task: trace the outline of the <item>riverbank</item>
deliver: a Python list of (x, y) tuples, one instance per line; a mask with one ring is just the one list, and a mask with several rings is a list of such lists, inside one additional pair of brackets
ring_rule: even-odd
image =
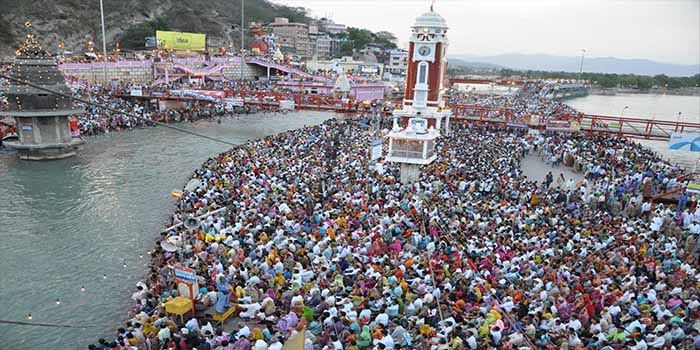
[[(227, 212), (205, 220), (191, 232), (176, 228), (161, 238), (184, 236), (183, 253), (162, 251), (157, 243), (144, 289), (135, 291), (127, 325), (115, 338), (141, 346), (147, 337), (162, 344), (184, 344), (187, 349), (207, 342), (213, 347), (234, 343), (241, 348), (279, 349), (287, 338), (305, 330), (309, 350), (334, 344), (368, 349), (381, 342), (426, 350), (440, 344), (456, 347), (471, 341), (486, 346), (562, 346), (572, 338), (551, 328), (543, 329), (530, 317), (541, 307), (552, 312), (550, 318), (569, 323), (581, 343), (607, 345), (591, 333), (597, 326), (610, 333), (612, 325), (597, 322), (610, 316), (607, 310), (595, 307), (615, 276), (632, 276), (638, 250), (663, 250), (672, 235), (680, 242), (693, 237), (684, 225), (648, 223), (638, 218), (638, 187), (626, 184), (647, 168), (672, 178), (682, 174), (630, 142), (618, 139), (563, 134), (537, 141), (542, 153), (561, 160), (568, 153), (588, 170), (587, 184), (568, 188), (542, 187), (540, 179), (522, 180), (521, 157), (529, 146), (522, 131), (510, 129), (455, 128), (451, 137), (440, 139), (437, 162), (423, 168), (422, 181), (409, 187), (398, 184), (398, 167), (386, 163), (381, 173), (368, 172), (367, 133), (353, 127), (348, 132), (336, 120), (254, 141), (212, 157), (193, 173), (200, 185), (184, 192), (173, 217), (175, 222), (225, 206)], [(177, 265), (193, 269), (203, 293), (196, 301), (199, 312), (195, 318), (164, 317), (162, 305), (177, 295), (170, 267)], [(699, 252), (695, 249), (666, 251), (679, 259), (687, 277), (657, 277), (681, 290), (660, 289), (654, 296), (664, 304), (677, 299), (697, 309), (692, 293), (698, 282), (695, 269)], [(651, 332), (663, 321), (644, 320), (651, 323), (636, 336), (608, 338), (607, 346), (635, 344), (646, 338), (652, 344), (672, 331)], [(220, 329), (206, 310), (229, 308), (228, 299), (235, 307), (235, 325), (227, 323)], [(686, 332), (700, 315), (669, 313)], [(643, 293), (642, 285), (622, 283), (620, 293)], [(598, 151), (600, 146), (620, 148), (619, 159)], [(593, 269), (604, 282), (582, 283)], [(634, 305), (646, 315), (650, 306), (647, 300), (636, 300)], [(548, 296), (561, 296), (556, 308), (548, 308)], [(634, 316), (618, 322), (625, 329), (640, 317)], [(651, 176), (647, 185), (665, 186)], [(671, 211), (656, 212), (662, 222)], [(622, 193), (610, 183), (624, 182)], [(653, 234), (663, 227), (668, 236)], [(683, 336), (672, 342), (688, 344)], [(512, 332), (517, 320), (522, 331)], [(609, 255), (594, 253), (603, 250), (614, 253)], [(544, 299), (530, 298), (544, 293)]]
[(613, 96), (619, 94), (638, 94), (661, 95), (686, 96), (700, 96), (700, 88), (696, 87), (692, 88), (668, 89), (660, 88), (641, 90), (643, 89), (619, 88), (610, 88), (612, 89), (595, 87), (591, 91), (591, 95), (596, 95)]

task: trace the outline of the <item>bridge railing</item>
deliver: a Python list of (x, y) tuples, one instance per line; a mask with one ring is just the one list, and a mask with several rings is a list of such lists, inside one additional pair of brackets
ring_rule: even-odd
[(455, 121), (482, 124), (498, 124), (511, 126), (535, 128), (557, 131), (582, 132), (592, 134), (605, 134), (625, 137), (655, 140), (668, 140), (674, 132), (691, 133), (700, 133), (700, 123), (651, 119), (645, 119), (630, 117), (617, 117), (597, 115), (578, 114), (574, 115), (569, 114), (547, 119), (535, 116), (517, 116), (514, 110), (502, 107), (489, 107), (470, 105), (457, 104), (451, 106)]

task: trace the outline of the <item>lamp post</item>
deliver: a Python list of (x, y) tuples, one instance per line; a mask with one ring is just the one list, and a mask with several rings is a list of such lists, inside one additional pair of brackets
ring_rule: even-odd
[(582, 53), (580, 63), (579, 80), (581, 80), (582, 76), (582, 72), (584, 60), (585, 52), (586, 54), (586, 49), (582, 49)]
[(103, 50), (103, 60), (104, 84), (107, 84), (107, 58), (106, 43), (105, 24), (104, 15), (103, 4), (103, 0), (100, 0), (101, 23), (102, 28)]
[(241, 83), (244, 79), (244, 67), (245, 63), (244, 54), (244, 12), (245, 0), (241, 0), (241, 30), (240, 59), (240, 77)]
[(624, 112), (628, 109), (629, 109), (629, 106), (625, 106), (622, 110), (620, 116), (621, 117), (623, 117)]

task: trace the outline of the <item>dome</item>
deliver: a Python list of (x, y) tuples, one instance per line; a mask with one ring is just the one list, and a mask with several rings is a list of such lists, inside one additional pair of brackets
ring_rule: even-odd
[(437, 28), (441, 28), (448, 29), (445, 19), (440, 15), (436, 12), (432, 11), (429, 11), (416, 18), (415, 22), (414, 27), (424, 27)]

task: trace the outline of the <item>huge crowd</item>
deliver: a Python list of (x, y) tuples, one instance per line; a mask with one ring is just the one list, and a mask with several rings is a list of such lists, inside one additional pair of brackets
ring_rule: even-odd
[[(278, 91), (274, 84), (267, 82), (247, 81), (243, 82), (223, 81), (209, 81), (200, 85), (178, 82), (156, 85), (140, 84), (142, 85), (127, 84), (114, 87), (99, 85), (77, 85), (72, 89), (75, 96), (92, 103), (77, 102), (78, 107), (82, 108), (83, 112), (76, 116), (81, 135), (92, 136), (117, 131), (151, 126), (156, 122), (173, 123), (225, 117), (255, 111), (249, 107), (244, 108), (228, 109), (221, 103), (216, 104), (202, 101), (198, 102), (194, 101), (173, 107), (163, 107), (151, 105), (148, 100), (131, 101), (123, 96), (131, 94), (132, 88), (139, 88), (144, 94), (159, 93), (164, 93), (180, 89), (217, 90)], [(109, 107), (113, 110), (106, 110), (93, 104)]]
[[(331, 120), (320, 125), (282, 133), (242, 145), (208, 160), (193, 173), (191, 182), (178, 201), (171, 224), (224, 207), (225, 211), (205, 218), (193, 231), (181, 227), (162, 234), (160, 242), (183, 236), (181, 248), (169, 253), (156, 244), (148, 277), (135, 288), (127, 321), (113, 336), (89, 347), (96, 349), (171, 349), (280, 350), (287, 339), (303, 331), (306, 350), (445, 349), (700, 349), (699, 257), (700, 253), (700, 209), (695, 198), (680, 199), (677, 204), (649, 206), (648, 197), (653, 189), (680, 186), (682, 172), (629, 140), (564, 134), (530, 137), (519, 130), (453, 126), (452, 135), (439, 139), (437, 160), (421, 169), (420, 181), (410, 185), (400, 184), (398, 167), (388, 163), (371, 168), (368, 154), (369, 136), (350, 122)], [(173, 270), (175, 264), (194, 269), (198, 277), (197, 313), (183, 319), (166, 314), (163, 305), (178, 295)], [(579, 182), (526, 178), (520, 164), (530, 153), (551, 161), (552, 166), (574, 165), (585, 175)], [(237, 312), (222, 326), (210, 318), (233, 307)]]
[[(448, 100), (449, 103), (465, 103), (482, 107), (494, 107), (506, 109), (513, 112), (509, 117), (509, 123), (526, 125), (532, 115), (536, 116), (540, 118), (540, 122), (544, 124), (550, 120), (560, 119), (567, 116), (580, 114), (581, 113), (561, 101), (552, 98), (551, 93), (558, 83), (544, 80), (526, 82), (517, 92), (510, 94), (472, 94), (467, 92), (455, 90), (451, 91), (451, 96)], [(505, 117), (505, 113), (493, 110), (485, 117), (493, 119)], [(473, 117), (478, 116), (479, 110), (472, 110)]]

